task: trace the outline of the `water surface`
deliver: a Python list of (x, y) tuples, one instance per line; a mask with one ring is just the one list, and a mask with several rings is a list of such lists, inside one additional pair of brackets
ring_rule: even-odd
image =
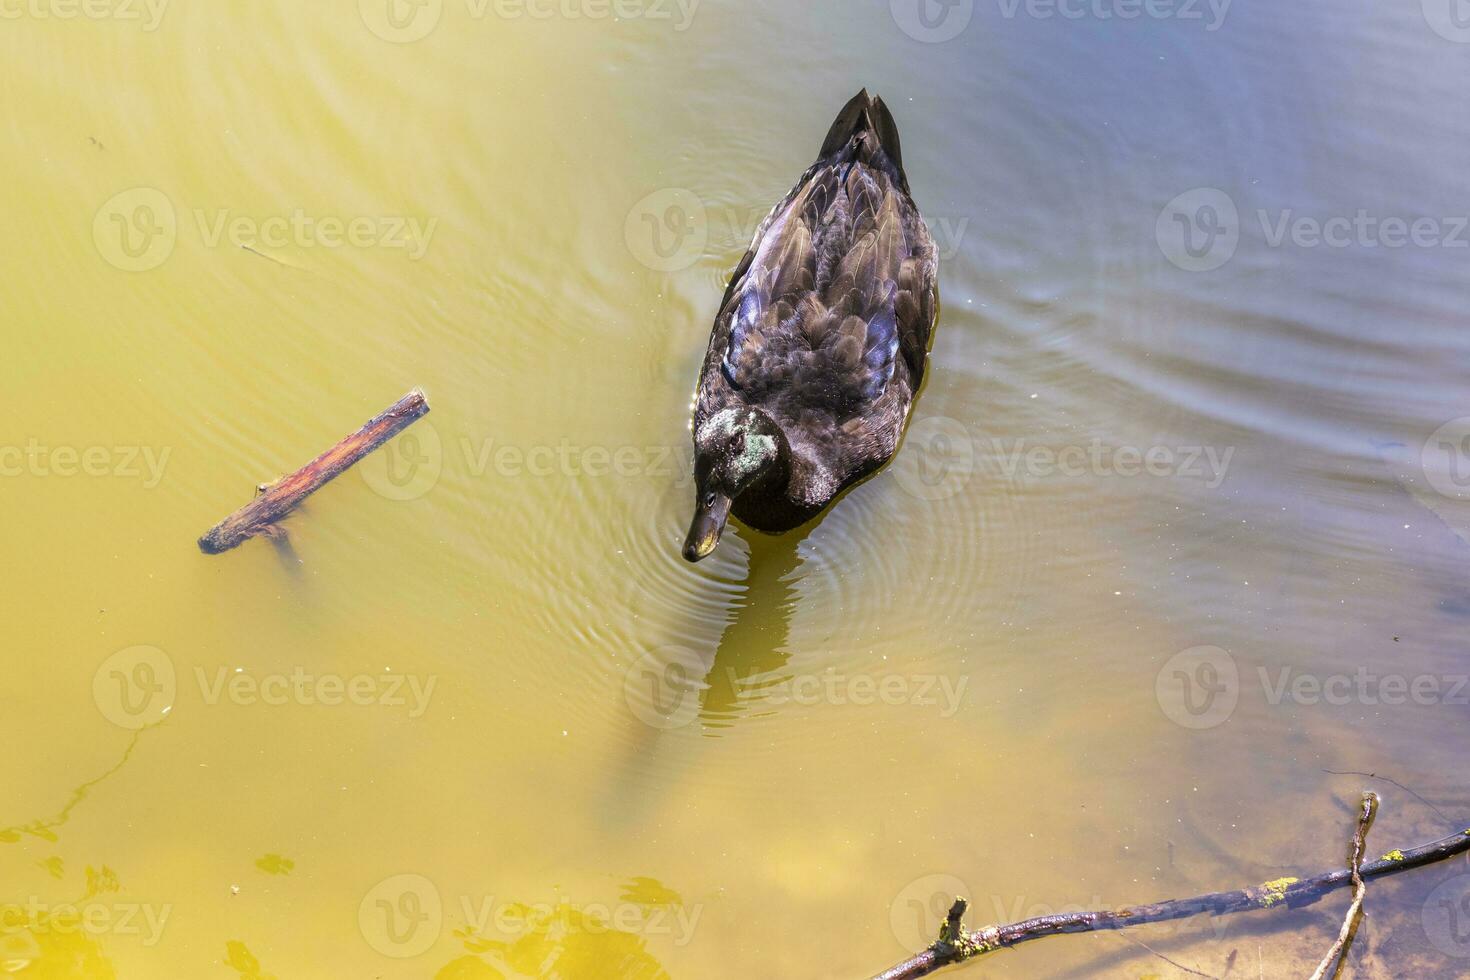
[[(22, 977), (672, 977), (868, 975), (932, 937), (947, 893), (964, 889), (984, 921), (1177, 897), (1336, 865), (1361, 787), (1386, 796), (1374, 844), (1405, 846), (1464, 826), (1470, 575), (1470, 336), (1466, 330), (1470, 43), (1435, 3), (1239, 3), (1123, 20), (1111, 6), (964, 2), (951, 9), (825, 2), (556, 7), (548, 18), (458, 0), (390, 8), (364, 3), (104, 6), (70, 19), (63, 3), (16, 5), (0, 23), (6, 355), (0, 365), (8, 683), (0, 689), (0, 872), (9, 921), (0, 958)], [(721, 287), (758, 221), (810, 162), (833, 114), (862, 85), (894, 107), (915, 195), (940, 240), (943, 308), (929, 379), (900, 458), (807, 530), (774, 540), (737, 532), (699, 567), (678, 558), (689, 507), (687, 424), (691, 389)], [(290, 551), (262, 541), (207, 559), (192, 542), (261, 483), (294, 468), (418, 384), (433, 414), (292, 518)], [(1470, 949), (1446, 915), (1470, 888), (1459, 864), (1375, 885), (1356, 976), (1455, 975)], [(1137, 938), (1193, 969), (1231, 976), (1306, 976), (1336, 930), (1338, 903), (1295, 914), (1142, 930)], [(1042, 941), (970, 968), (977, 977), (1185, 975), (1126, 938), (1107, 935)], [(100, 916), (91, 931), (66, 930), (69, 902)], [(1436, 684), (1432, 695), (1393, 698), (1392, 678)]]

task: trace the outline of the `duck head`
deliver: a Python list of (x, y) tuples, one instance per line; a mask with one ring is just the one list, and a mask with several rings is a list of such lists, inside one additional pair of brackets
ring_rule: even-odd
[(685, 560), (696, 563), (714, 551), (725, 526), (734, 500), (756, 483), (775, 473), (787, 442), (779, 425), (764, 412), (754, 408), (734, 408), (723, 410), (707, 418), (694, 434), (696, 503), (695, 512), (683, 550)]

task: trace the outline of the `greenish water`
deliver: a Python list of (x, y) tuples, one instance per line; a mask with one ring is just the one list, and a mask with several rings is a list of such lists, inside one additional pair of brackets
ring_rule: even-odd
[[(7, 558), (0, 708), (0, 968), (20, 977), (856, 977), (876, 972), (933, 936), (949, 893), (966, 892), (979, 922), (1176, 897), (1339, 865), (1360, 787), (1386, 796), (1373, 841), (1384, 850), (1440, 836), (1470, 821), (1465, 645), (1470, 634), (1470, 340), (1466, 330), (1470, 45), (1448, 6), (1427, 1), (1170, 6), (1127, 19), (1124, 4), (884, 3), (288, 3), (142, 4), (0, 3), (4, 341), (0, 370), (0, 547)], [(865, 85), (894, 107), (913, 190), (940, 244), (943, 310), (925, 390), (900, 458), (807, 530), (774, 540), (738, 531), (698, 567), (678, 557), (691, 505), (687, 411), (715, 304), (755, 225), (809, 163), (838, 107)], [(417, 385), (434, 410), (386, 450), (316, 495), (291, 522), (291, 553), (262, 540), (208, 559), (193, 541), (266, 481), (295, 468)], [(1374, 885), (1352, 976), (1457, 976), (1470, 953), (1458, 916), (1470, 884), (1461, 863)], [(1284, 915), (1146, 928), (1137, 938), (1190, 968), (1228, 976), (1305, 977), (1335, 935), (1341, 903)], [(1105, 934), (1037, 942), (961, 972), (995, 977), (1185, 976), (1127, 939)]]

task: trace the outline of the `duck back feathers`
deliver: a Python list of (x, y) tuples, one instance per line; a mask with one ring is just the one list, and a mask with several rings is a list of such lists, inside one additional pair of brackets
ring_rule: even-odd
[(923, 373), (937, 305), (937, 253), (931, 236), (909, 193), (897, 128), (884, 102), (863, 90), (842, 109), (821, 147), (819, 159), (765, 219), (730, 282), (714, 326), (696, 400), (695, 425), (726, 407), (760, 408), (783, 428), (793, 456), (786, 517), (763, 522), (758, 511), (776, 512), (776, 502), (736, 501), (735, 515), (762, 530), (783, 530), (798, 511), (808, 519), (844, 487), (883, 465), (894, 453)]

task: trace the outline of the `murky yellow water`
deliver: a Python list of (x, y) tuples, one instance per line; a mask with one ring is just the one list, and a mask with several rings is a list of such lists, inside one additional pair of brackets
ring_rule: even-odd
[[(965, 890), (983, 921), (1173, 897), (1334, 865), (1362, 785), (1387, 798), (1373, 841), (1388, 849), (1465, 826), (1470, 616), (1470, 343), (1466, 320), (1467, 32), (1434, 2), (1207, 5), (1125, 21), (1107, 4), (930, 6), (685, 2), (564, 5), (0, 0), (4, 358), (0, 360), (4, 685), (0, 689), (0, 968), (21, 977), (862, 977), (929, 940), (947, 894)], [(901, 458), (804, 534), (756, 541), (742, 531), (699, 567), (683, 564), (689, 394), (722, 282), (758, 220), (809, 162), (836, 108), (864, 84), (894, 105), (915, 193), (943, 250), (943, 312), (930, 379)], [(417, 384), (433, 414), (292, 518), (290, 552), (264, 540), (206, 559), (193, 540), (266, 480), (296, 467)], [(1460, 914), (1470, 881), (1462, 863), (1374, 886), (1356, 976), (1458, 976), (1470, 950)], [(1193, 969), (1233, 976), (1304, 976), (1331, 939), (1341, 903), (1283, 916), (1152, 928), (1137, 938)], [(970, 968), (975, 977), (1185, 975), (1119, 935), (1047, 939)]]

